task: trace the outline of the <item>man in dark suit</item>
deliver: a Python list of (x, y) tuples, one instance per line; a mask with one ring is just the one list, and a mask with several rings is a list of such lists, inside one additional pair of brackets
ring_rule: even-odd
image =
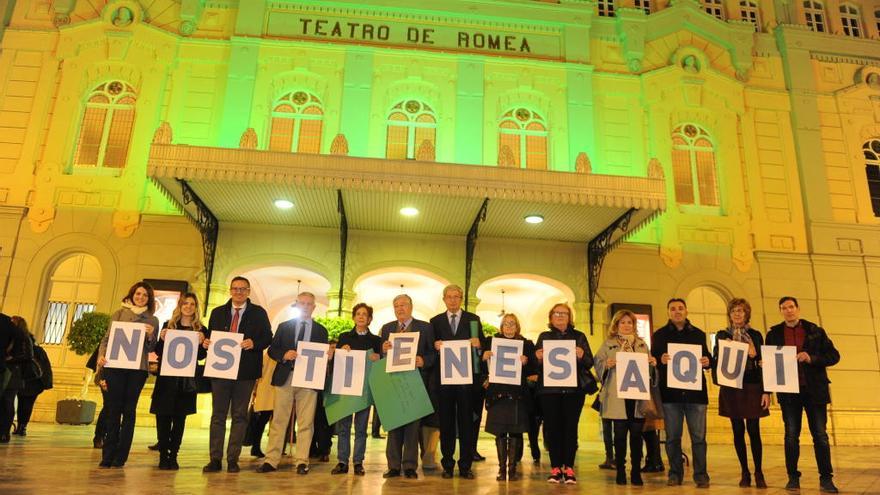
[[(766, 338), (766, 346), (795, 346), (797, 354), (799, 393), (777, 393), (784, 424), (784, 453), (789, 480), (785, 488), (790, 491), (800, 490), (798, 464), (800, 449), (799, 442), (803, 416), (805, 412), (813, 441), (815, 457), (820, 476), (820, 491), (827, 493), (839, 493), (832, 480), (833, 476), (829, 438), (826, 431), (827, 417), (827, 405), (830, 401), (829, 382), (827, 368), (840, 362), (840, 354), (823, 328), (809, 321), (801, 319), (798, 301), (794, 297), (786, 296), (779, 299), (779, 309), (785, 321), (772, 327)], [(766, 399), (769, 403), (769, 392)]]
[(261, 376), (263, 351), (268, 347), (272, 339), (271, 326), (267, 313), (262, 307), (251, 302), (248, 296), (250, 292), (250, 283), (246, 278), (238, 276), (233, 278), (230, 287), (230, 299), (227, 303), (212, 310), (203, 346), (208, 349), (212, 330), (225, 331), (243, 334), (241, 358), (237, 379), (233, 380), (215, 378), (211, 379), (212, 393), (212, 412), (210, 428), (210, 462), (203, 468), (203, 472), (216, 472), (222, 469), (223, 446), (226, 432), (226, 416), (231, 410), (232, 422), (227, 449), (227, 471), (233, 473), (240, 472), (238, 462), (247, 426), (247, 410), (256, 379)]
[[(423, 381), (427, 386), (436, 361), (436, 353), (434, 349), (435, 335), (430, 323), (414, 319), (412, 315), (413, 306), (411, 297), (403, 293), (394, 298), (392, 305), (397, 319), (382, 326), (380, 336), (383, 342), (382, 353), (384, 357), (391, 348), (389, 337), (392, 333), (403, 332), (419, 332), (418, 347), (416, 351), (416, 366), (420, 371)], [(418, 477), (416, 470), (418, 466), (419, 452), (420, 419), (387, 432), (386, 456), (388, 468), (383, 477), (387, 478), (398, 477), (403, 473), (406, 478), (414, 479)]]
[(304, 475), (309, 473), (309, 450), (312, 443), (316, 407), (318, 407), (318, 391), (310, 389), (292, 386), (293, 370), (297, 355), (297, 343), (304, 342), (328, 343), (328, 333), (326, 328), (311, 318), (315, 307), (315, 295), (309, 292), (302, 292), (297, 296), (296, 307), (300, 313), (297, 317), (280, 324), (272, 340), (268, 353), (269, 357), (278, 362), (272, 378), (275, 394), (273, 416), (270, 428), (265, 459), (256, 472), (265, 473), (277, 470), (288, 426), (294, 407), (297, 427), (297, 438), (294, 462), (298, 474)]
[[(466, 385), (439, 385), (439, 396), (440, 443), (442, 456), (443, 478), (451, 478), (453, 474), (456, 431), (459, 438), (459, 459), (458, 464), (461, 478), (474, 479), (474, 474), (471, 468), (476, 448), (479, 419), (482, 407), (482, 392), (483, 374), (475, 371), (472, 384)], [(475, 351), (474, 362), (480, 366), (484, 339), (481, 322), (477, 315), (462, 310), (463, 291), (458, 285), (448, 285), (443, 292), (443, 300), (447, 307), (447, 311), (432, 318), (430, 322), (435, 334), (435, 350), (440, 351), (444, 341), (455, 340), (469, 340)], [(439, 374), (439, 365), (436, 372)]]

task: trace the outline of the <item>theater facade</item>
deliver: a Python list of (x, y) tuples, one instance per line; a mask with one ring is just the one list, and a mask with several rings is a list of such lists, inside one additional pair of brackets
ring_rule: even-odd
[[(56, 388), (40, 396), (34, 418), (52, 422), (56, 401), (79, 392), (85, 360), (64, 345), (71, 323), (86, 310), (112, 311), (133, 281), (150, 278), (165, 288), (189, 287), (212, 307), (225, 302), (230, 278), (243, 274), (252, 280), (252, 298), (268, 309), (274, 325), (284, 320), (299, 289), (317, 293), (320, 313), (339, 315), (361, 300), (376, 306), (376, 324), (391, 319), (391, 298), (402, 291), (413, 295), (416, 315), (425, 318), (443, 310), (440, 291), (449, 282), (466, 287), (468, 307), (493, 324), (505, 310), (520, 315), (527, 337), (539, 334), (553, 302), (570, 301), (578, 323), (598, 349), (613, 307), (633, 305), (655, 329), (666, 322), (666, 299), (686, 296), (693, 322), (711, 334), (726, 325), (725, 303), (742, 296), (752, 304), (752, 325), (763, 330), (781, 320), (775, 301), (784, 294), (798, 297), (804, 317), (825, 326), (843, 356), (833, 370), (829, 434), (835, 443), (880, 445), (880, 2), (733, 0), (453, 0), (440, 1), (152, 0), (0, 0), (0, 275), (0, 310), (24, 316), (56, 365)], [(727, 441), (729, 425), (710, 408), (710, 441)], [(768, 421), (765, 438), (781, 443), (782, 429), (778, 411)], [(584, 414), (585, 429), (596, 431), (597, 415)]]

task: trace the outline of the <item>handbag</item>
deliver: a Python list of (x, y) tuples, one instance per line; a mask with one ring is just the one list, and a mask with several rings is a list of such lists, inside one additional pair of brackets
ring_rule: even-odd
[(596, 394), (599, 390), (598, 382), (592, 372), (587, 368), (581, 367), (578, 369), (580, 388), (588, 395)]
[(657, 384), (653, 384), (650, 388), (650, 393), (651, 397), (650, 400), (643, 400), (639, 402), (639, 409), (642, 416), (647, 420), (659, 420), (663, 419), (662, 401), (660, 395), (659, 387)]

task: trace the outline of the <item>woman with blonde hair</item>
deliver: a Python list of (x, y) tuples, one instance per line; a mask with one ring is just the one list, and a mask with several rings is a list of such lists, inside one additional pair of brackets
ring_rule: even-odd
[(648, 361), (651, 366), (656, 366), (656, 359), (650, 356), (647, 344), (636, 333), (636, 316), (632, 311), (623, 309), (615, 313), (612, 319), (607, 338), (595, 355), (595, 368), (600, 380), (603, 384), (600, 397), (601, 406), (600, 413), (602, 418), (612, 420), (614, 429), (615, 463), (617, 472), (616, 483), (621, 486), (627, 484), (626, 465), (627, 435), (629, 440), (631, 468), (630, 479), (632, 484), (638, 486), (644, 485), (641, 476), (642, 440), (642, 432), (645, 420), (639, 406), (640, 401), (633, 399), (622, 399), (617, 396), (617, 375), (616, 358), (618, 352), (642, 353), (648, 356)]
[[(150, 412), (156, 415), (156, 425), (158, 433), (160, 458), (158, 469), (169, 470), (179, 470), (177, 458), (185, 428), (186, 416), (196, 413), (197, 390), (195, 377), (161, 376), (161, 367), (164, 360), (163, 354), (165, 339), (168, 330), (182, 330), (199, 332), (199, 344), (205, 340), (205, 328), (200, 318), (198, 298), (194, 293), (185, 293), (180, 298), (170, 320), (166, 322), (154, 350), (159, 357), (159, 371), (153, 392)], [(208, 351), (200, 344), (197, 348), (197, 360), (204, 359)]]

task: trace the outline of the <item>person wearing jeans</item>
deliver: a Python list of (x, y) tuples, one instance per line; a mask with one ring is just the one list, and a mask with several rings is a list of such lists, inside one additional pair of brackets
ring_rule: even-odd
[(707, 471), (706, 416), (708, 397), (705, 378), (701, 377), (702, 385), (701, 390), (686, 390), (667, 387), (667, 366), (671, 358), (667, 351), (669, 344), (685, 344), (700, 345), (702, 350), (700, 365), (704, 370), (710, 368), (713, 362), (707, 346), (706, 333), (691, 324), (687, 318), (687, 307), (684, 299), (674, 298), (667, 302), (669, 322), (653, 334), (652, 354), (658, 361), (657, 368), (663, 407), (666, 436), (666, 450), (669, 463), (668, 486), (676, 486), (682, 483), (684, 474), (681, 441), (683, 429), (683, 421), (687, 421), (693, 452), (693, 478), (698, 488), (708, 488), (710, 480)]
[[(814, 323), (800, 319), (800, 311), (797, 299), (786, 295), (779, 300), (779, 308), (785, 321), (772, 327), (766, 338), (766, 344), (773, 346), (795, 346), (797, 354), (799, 393), (777, 393), (784, 424), (784, 448), (788, 481), (786, 489), (792, 491), (800, 490), (800, 473), (797, 469), (800, 451), (799, 441), (803, 416), (805, 412), (813, 441), (816, 461), (820, 477), (820, 490), (826, 493), (839, 493), (833, 482), (833, 470), (831, 462), (829, 438), (827, 432), (827, 405), (830, 401), (829, 381), (826, 368), (839, 363), (840, 355), (823, 329)], [(768, 400), (770, 394), (765, 394)]]

